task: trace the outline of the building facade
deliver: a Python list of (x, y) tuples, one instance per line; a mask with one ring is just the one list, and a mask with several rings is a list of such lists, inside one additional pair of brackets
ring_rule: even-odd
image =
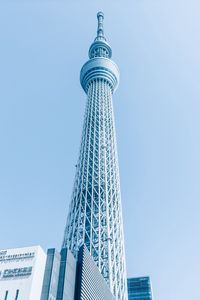
[(77, 262), (71, 252), (67, 248), (63, 248), (59, 254), (54, 248), (52, 249), (48, 249), (47, 253), (47, 257), (44, 276), (42, 292), (41, 296), (41, 300), (75, 300), (76, 274)]
[(56, 300), (74, 300), (75, 295), (76, 281), (76, 274), (77, 262), (74, 257), (70, 250), (66, 249), (68, 248), (63, 248), (61, 251), (61, 257), (59, 274), (58, 287), (57, 296)]
[(49, 249), (47, 252), (47, 257), (42, 291), (41, 300), (115, 300), (115, 299), (111, 292), (109, 287), (104, 279), (90, 254), (85, 245), (80, 247), (78, 254), (77, 261), (74, 257), (70, 250), (63, 248), (59, 254), (55, 249)]
[(68, 247), (77, 259), (79, 249), (81, 245), (85, 244), (99, 269), (103, 277), (108, 284), (116, 300), (127, 300), (127, 284), (125, 258), (123, 226), (119, 175), (117, 151), (115, 129), (112, 96), (118, 85), (119, 81), (119, 71), (117, 66), (111, 59), (112, 55), (112, 51), (104, 35), (103, 23), (104, 15), (100, 11), (97, 16), (98, 20), (97, 36), (89, 49), (89, 59), (82, 68), (80, 75), (81, 84), (87, 96), (87, 101), (81, 142), (80, 153), (77, 165), (73, 193), (64, 236), (63, 247)]
[(87, 299), (96, 300), (115, 300), (115, 299), (110, 290), (109, 287), (99, 271), (99, 270), (85, 245), (84, 245), (79, 249), (77, 265), (76, 288), (75, 300), (89, 300)]
[(59, 272), (61, 257), (60, 258), (60, 253), (56, 251), (56, 249), (52, 248), (54, 249), (48, 249), (44, 275), (42, 291), (41, 300), (56, 300), (58, 286)]
[(139, 277), (135, 278), (128, 278), (127, 282), (128, 284), (128, 299), (131, 300), (153, 300), (152, 286), (151, 284), (150, 277)]
[(0, 250), (0, 300), (11, 300), (9, 299), (18, 300), (40, 300), (43, 279), (46, 259), (46, 255), (40, 246), (33, 246), (35, 247), (30, 247), (10, 249)]

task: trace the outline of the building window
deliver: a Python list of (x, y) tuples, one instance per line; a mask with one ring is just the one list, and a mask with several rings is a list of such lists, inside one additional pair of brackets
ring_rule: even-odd
[(19, 292), (18, 288), (16, 291), (16, 293), (15, 300), (18, 300)]
[(5, 294), (4, 300), (7, 300), (8, 296), (8, 289)]

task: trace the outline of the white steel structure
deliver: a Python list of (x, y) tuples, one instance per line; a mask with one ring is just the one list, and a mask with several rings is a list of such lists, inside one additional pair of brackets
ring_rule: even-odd
[(120, 185), (116, 141), (113, 109), (112, 100), (112, 94), (116, 90), (119, 80), (119, 71), (117, 66), (111, 59), (112, 51), (104, 36), (103, 25), (104, 14), (101, 12), (97, 13), (98, 23), (97, 35), (89, 50), (89, 60), (84, 65), (81, 71), (80, 78), (81, 84), (87, 95), (87, 102), (82, 135), (80, 151), (71, 203), (64, 236), (63, 247), (68, 247), (73, 253), (76, 258), (79, 247), (85, 243), (101, 273), (109, 285), (111, 290), (114, 295), (116, 300), (127, 300), (127, 290), (123, 227), (120, 190)]

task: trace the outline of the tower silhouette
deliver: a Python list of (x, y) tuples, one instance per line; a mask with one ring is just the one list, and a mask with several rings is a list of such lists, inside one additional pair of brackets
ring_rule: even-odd
[(89, 50), (89, 59), (84, 65), (81, 70), (80, 79), (82, 87), (87, 95), (87, 101), (83, 127), (79, 159), (76, 168), (76, 173), (71, 202), (64, 235), (63, 246), (69, 248), (76, 258), (79, 249), (82, 244), (85, 244), (104, 278), (107, 282), (112, 292), (117, 300), (127, 300), (127, 286), (122, 215), (119, 173), (115, 129), (112, 99), (112, 96), (118, 85), (119, 81), (119, 71), (117, 66), (111, 59), (112, 55), (112, 51), (104, 35), (103, 21), (105, 16), (100, 11), (97, 15), (98, 22), (97, 35)]

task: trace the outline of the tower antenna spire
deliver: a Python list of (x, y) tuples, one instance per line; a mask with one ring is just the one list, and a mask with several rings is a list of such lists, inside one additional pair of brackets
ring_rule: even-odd
[(97, 29), (97, 36), (96, 40), (106, 40), (105, 36), (104, 35), (104, 26), (103, 28), (104, 13), (102, 12), (98, 12), (97, 15), (98, 24)]
[(103, 12), (98, 12), (97, 17), (98, 22), (97, 35), (94, 41), (89, 48), (89, 59), (83, 66), (80, 73), (80, 82), (87, 96), (87, 101), (82, 134), (80, 152), (77, 165), (71, 204), (64, 235), (63, 248), (67, 247), (73, 254), (75, 258), (78, 258), (78, 251), (81, 245), (85, 244), (104, 279), (109, 286), (115, 300), (128, 300), (127, 293), (127, 285), (122, 216), (121, 207), (121, 201), (120, 184), (117, 155), (117, 150), (112, 99), (112, 95), (117, 88), (119, 81), (119, 71), (117, 65), (111, 60), (112, 50), (104, 36), (103, 24), (104, 16)]

